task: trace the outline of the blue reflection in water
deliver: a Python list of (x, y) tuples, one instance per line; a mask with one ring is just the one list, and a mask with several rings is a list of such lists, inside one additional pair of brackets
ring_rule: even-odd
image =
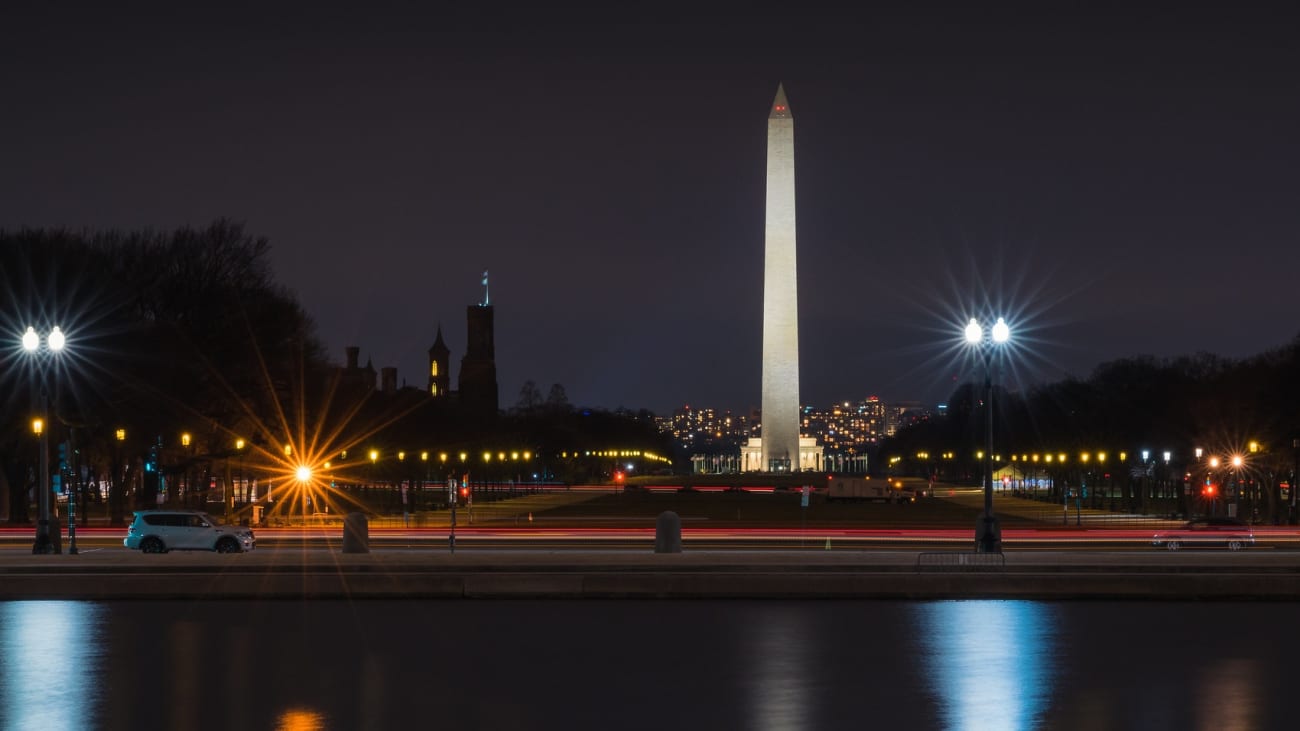
[(1042, 603), (1019, 601), (946, 601), (919, 605), (921, 642), (923, 649), (923, 664), (947, 729), (958, 731), (1023, 731), (1036, 727), (1050, 699), (1053, 671), (1051, 633), (1054, 620), (1051, 609)]
[(103, 609), (99, 604), (65, 601), (16, 601), (0, 603), (0, 706), (5, 729), (84, 729), (93, 727), (100, 699)]

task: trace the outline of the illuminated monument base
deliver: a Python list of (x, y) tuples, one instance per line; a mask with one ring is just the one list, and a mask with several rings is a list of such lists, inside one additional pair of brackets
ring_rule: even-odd
[(800, 437), (798, 439), (799, 449), (799, 460), (797, 465), (791, 465), (788, 460), (773, 459), (773, 464), (764, 464), (761, 438), (750, 438), (745, 446), (741, 447), (741, 472), (780, 472), (803, 471), (819, 471), (823, 469), (823, 448), (817, 445), (815, 437)]

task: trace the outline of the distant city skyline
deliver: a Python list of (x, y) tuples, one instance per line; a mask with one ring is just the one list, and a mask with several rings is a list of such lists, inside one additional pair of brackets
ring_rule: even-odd
[(1142, 354), (1169, 358), (1205, 351), (1236, 359), (1279, 346), (1300, 333), (1295, 281), (1300, 265), (1300, 144), (1294, 11), (1233, 7), (1001, 8), (954, 3), (849, 11), (832, 16), (794, 7), (775, 19), (694, 13), (651, 20), (613, 10), (599, 20), (549, 9), (472, 10), (289, 3), (250, 7), (199, 2), (148, 13), (76, 3), (14, 7), (0, 30), (0, 78), (6, 89), (0, 227), (166, 229), (228, 217), (271, 240), (273, 270), (313, 317), (332, 359), (352, 346), (414, 387), (426, 387), (425, 360), (439, 324), (453, 353), (466, 353), (465, 333), (446, 327), (481, 297), (481, 273), (491, 269), (500, 406), (513, 405), (522, 383), (562, 384), (575, 405), (667, 411), (690, 402), (748, 410), (760, 406), (765, 123), (778, 81), (799, 113), (799, 361), (801, 402), (830, 403), (861, 388), (886, 398), (938, 403), (976, 375), (961, 353), (961, 328), (968, 318), (1006, 316), (1019, 346), (1003, 381), (1009, 389), (1088, 375), (1099, 363)]

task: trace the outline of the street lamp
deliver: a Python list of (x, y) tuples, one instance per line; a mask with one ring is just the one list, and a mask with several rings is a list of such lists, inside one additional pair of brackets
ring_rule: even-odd
[(1300, 487), (1297, 483), (1300, 482), (1300, 438), (1293, 439), (1294, 465), (1289, 485), (1290, 509), (1290, 524), (1295, 525), (1300, 514), (1297, 510), (1298, 505), (1297, 500), (1297, 488)]
[(308, 465), (299, 465), (294, 472), (296, 481), (299, 483), (299, 492), (301, 499), (303, 515), (303, 524), (305, 529), (308, 523), (308, 506), (310, 487), (313, 471)]
[(241, 438), (237, 438), (235, 442), (235, 448), (239, 456), (239, 489), (234, 491), (237, 497), (242, 494), (242, 501), (247, 503), (248, 499), (247, 488), (244, 478), (244, 451), (246, 444), (245, 440)]
[(46, 554), (60, 552), (50, 537), (51, 491), (48, 460), (49, 456), (49, 430), (47, 422), (50, 412), (50, 402), (48, 380), (49, 376), (45, 361), (56, 356), (63, 351), (66, 343), (65, 335), (58, 326), (54, 326), (45, 338), (45, 359), (41, 358), (41, 336), (30, 325), (21, 337), (21, 343), (25, 352), (38, 359), (37, 363), (40, 368), (40, 385), (42, 417), (33, 421), (33, 430), (41, 440), (40, 447), (40, 479), (38, 505), (38, 521), (32, 554)]
[(127, 436), (127, 431), (123, 428), (116, 428), (115, 433), (116, 447), (113, 454), (112, 473), (112, 485), (116, 487), (110, 491), (111, 514), (115, 520), (121, 516), (122, 502), (126, 494), (127, 486), (123, 481), (123, 468), (121, 464), (121, 456), (123, 445)]
[(1230, 517), (1237, 517), (1239, 510), (1241, 487), (1241, 470), (1244, 464), (1244, 459), (1241, 454), (1236, 454), (1231, 457), (1231, 464), (1233, 468), (1233, 478), (1234, 482), (1233, 501), (1229, 507), (1230, 513)]
[(1001, 553), (1000, 525), (993, 513), (992, 503), (993, 403), (992, 380), (991, 382), (993, 347), (1005, 345), (1010, 339), (1010, 329), (1003, 317), (999, 317), (991, 329), (989, 339), (984, 338), (984, 329), (976, 318), (971, 318), (964, 330), (965, 339), (968, 345), (979, 348), (984, 363), (987, 420), (986, 425), (986, 448), (984, 452), (984, 511), (976, 527), (976, 553)]

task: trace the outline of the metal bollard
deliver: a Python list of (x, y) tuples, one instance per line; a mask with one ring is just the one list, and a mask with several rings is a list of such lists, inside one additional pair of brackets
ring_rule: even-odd
[(681, 522), (680, 516), (672, 511), (664, 511), (658, 517), (656, 522), (655, 553), (682, 553)]
[(342, 553), (369, 553), (368, 521), (365, 515), (359, 512), (351, 512), (345, 517), (343, 525)]

